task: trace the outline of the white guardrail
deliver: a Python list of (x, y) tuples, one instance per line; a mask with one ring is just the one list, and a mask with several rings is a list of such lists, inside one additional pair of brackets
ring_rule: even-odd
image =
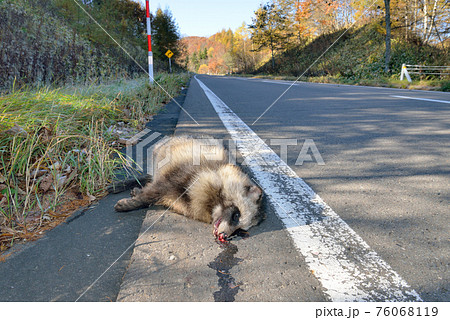
[(412, 74), (429, 75), (450, 75), (450, 66), (434, 66), (416, 65), (412, 65), (402, 64), (402, 68), (401, 73), (400, 80), (404, 80), (405, 75), (409, 82), (412, 82), (410, 75)]

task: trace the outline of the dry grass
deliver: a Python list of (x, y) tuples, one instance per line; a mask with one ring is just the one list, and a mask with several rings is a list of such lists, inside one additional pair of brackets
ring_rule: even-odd
[[(106, 188), (113, 178), (116, 170), (126, 164), (126, 159), (118, 150), (123, 146), (117, 142), (117, 137), (108, 129), (120, 121), (126, 126), (138, 129), (170, 99), (158, 86), (149, 87), (145, 78), (116, 82), (107, 85), (53, 89), (48, 87), (37, 90), (31, 90), (24, 88), (0, 95), (0, 252), (5, 250), (18, 240), (33, 240), (44, 231), (61, 222), (76, 209), (90, 203), (106, 194)], [(189, 78), (188, 74), (182, 75), (161, 75), (158, 80), (163, 87), (172, 95), (176, 95)]]

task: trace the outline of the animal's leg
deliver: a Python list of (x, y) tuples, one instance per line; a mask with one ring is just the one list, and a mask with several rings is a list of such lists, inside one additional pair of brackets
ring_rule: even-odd
[(145, 208), (154, 203), (158, 200), (160, 196), (155, 186), (152, 182), (151, 184), (147, 184), (144, 188), (140, 189), (137, 188), (133, 189), (131, 193), (132, 196), (133, 197), (119, 200), (114, 207), (116, 211), (129, 211), (141, 208)]
[(122, 199), (118, 201), (114, 207), (116, 211), (121, 211), (121, 212), (134, 210), (137, 209), (146, 207), (150, 204), (147, 204), (141, 201), (131, 198), (125, 198), (127, 199)]

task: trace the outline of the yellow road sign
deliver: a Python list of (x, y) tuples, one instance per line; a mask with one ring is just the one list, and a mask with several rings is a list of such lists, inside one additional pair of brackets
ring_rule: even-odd
[(169, 50), (166, 50), (168, 51), (164, 54), (169, 58), (171, 58), (173, 56), (173, 52)]

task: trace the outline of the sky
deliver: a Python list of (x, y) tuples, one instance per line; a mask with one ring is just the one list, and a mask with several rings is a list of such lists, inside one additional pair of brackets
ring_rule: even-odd
[[(254, 15), (253, 12), (257, 10), (260, 4), (264, 0), (150, 0), (150, 11), (154, 14), (159, 6), (164, 10), (167, 8), (171, 11), (179, 27), (180, 34), (183, 36), (210, 36), (225, 28), (226, 29), (230, 28), (234, 31), (245, 21), (246, 24), (250, 24)], [(134, 0), (143, 3), (145, 7), (145, 0)]]

